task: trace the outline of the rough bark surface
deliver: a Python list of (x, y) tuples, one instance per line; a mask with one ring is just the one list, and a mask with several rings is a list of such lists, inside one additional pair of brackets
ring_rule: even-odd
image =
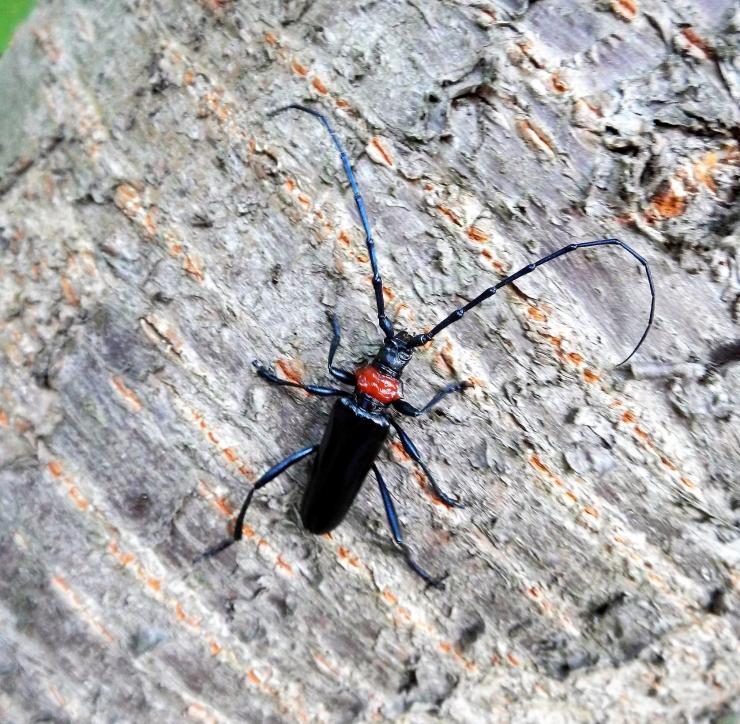
[[(739, 709), (738, 430), (738, 159), (738, 12), (730, 0), (617, 0), (312, 2), (139, 0), (88, 3), (43, 1), (0, 62), (0, 718), (4, 721), (370, 721), (712, 721)], [(651, 263), (659, 294), (655, 328), (630, 366), (614, 369), (647, 321), (648, 293), (643, 272), (626, 254), (609, 249), (574, 254), (545, 267), (481, 307), (418, 354), (406, 374), (406, 398), (419, 403), (450, 379), (472, 379), (476, 387), (406, 426), (443, 486), (469, 502), (463, 511), (433, 503), (424, 479), (394, 442), (380, 460), (395, 495), (409, 542), (425, 567), (449, 574), (446, 592), (426, 589), (391, 544), (377, 488), (369, 480), (344, 524), (328, 537), (303, 533), (295, 510), (309, 469), (304, 463), (260, 492), (249, 514), (246, 540), (212, 560), (193, 565), (193, 558), (223, 537), (252, 480), (279, 458), (320, 438), (331, 403), (265, 385), (250, 366), (257, 357), (296, 379), (325, 382), (331, 310), (343, 323), (342, 366), (357, 366), (379, 344), (367, 259), (350, 192), (327, 136), (315, 119), (294, 112), (271, 118), (268, 111), (295, 101), (313, 102), (331, 115), (351, 154), (374, 223), (389, 309), (400, 325), (419, 332), (511, 270), (567, 243), (616, 236), (633, 245)]]

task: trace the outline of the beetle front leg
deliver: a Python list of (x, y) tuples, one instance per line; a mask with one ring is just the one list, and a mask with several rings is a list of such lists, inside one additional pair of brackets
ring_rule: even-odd
[(305, 385), (278, 377), (273, 371), (261, 364), (258, 360), (254, 360), (253, 363), (258, 375), (264, 380), (272, 384), (301, 389), (313, 395), (325, 397), (330, 396), (346, 396), (350, 394), (347, 391), (335, 388), (317, 385)]
[(414, 560), (408, 547), (404, 541), (399, 521), (391, 495), (385, 483), (377, 466), (373, 463), (372, 468), (378, 483), (385, 509), (389, 526), (393, 537), (396, 543), (403, 553), (406, 561), (410, 568), (418, 575), (429, 584), (437, 588), (443, 589), (444, 585), (443, 581), (446, 576), (439, 578), (434, 578), (418, 564)]
[(446, 396), (450, 394), (463, 391), (473, 386), (469, 381), (462, 381), (449, 384), (436, 393), (432, 399), (421, 408), (417, 408), (404, 400), (397, 400), (392, 403), (395, 410), (402, 414), (407, 416), (418, 417), (432, 408), (436, 405)]
[(394, 428), (398, 434), (402, 445), (407, 454), (421, 467), (428, 481), (433, 494), (438, 500), (449, 506), (460, 508), (465, 507), (462, 502), (445, 494), (438, 486), (428, 467), (421, 458), (420, 454), (408, 436), (396, 421), (391, 418), (388, 418)]
[(255, 492), (264, 486), (290, 467), (301, 460), (317, 451), (320, 446), (316, 444), (302, 449), (290, 455), (270, 469), (255, 482), (249, 491), (237, 518), (235, 524), (233, 538), (226, 539), (219, 544), (211, 548), (196, 558), (194, 562), (216, 555), (241, 539), (243, 534), (243, 526), (246, 513)]

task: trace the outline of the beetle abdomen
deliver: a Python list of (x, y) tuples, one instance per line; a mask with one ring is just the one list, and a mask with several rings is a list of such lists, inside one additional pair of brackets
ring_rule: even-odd
[(308, 486), (302, 500), (300, 513), (304, 528), (313, 533), (325, 533), (336, 527), (344, 518), (388, 435), (389, 423), (385, 417), (361, 410), (351, 399), (343, 398), (337, 401), (332, 410), (314, 465)]

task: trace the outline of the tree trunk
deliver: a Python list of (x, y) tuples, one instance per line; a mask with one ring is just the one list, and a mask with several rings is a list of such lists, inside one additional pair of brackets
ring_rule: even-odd
[[(384, 2), (169, 0), (88, 3), (43, 1), (0, 61), (0, 574), (0, 718), (4, 721), (370, 721), (707, 721), (739, 709), (738, 520), (738, 342), (738, 12), (730, 0), (681, 1)], [(635, 344), (648, 320), (649, 296), (644, 270), (626, 252), (610, 247), (576, 251), (508, 287), (419, 351), (406, 373), (406, 397), (417, 405), (451, 380), (473, 380), (474, 387), (405, 426), (441, 486), (467, 501), (460, 511), (435, 502), (425, 479), (395, 440), (379, 457), (416, 559), (434, 574), (449, 571), (445, 592), (425, 587), (392, 543), (375, 481), (369, 479), (342, 525), (327, 536), (303, 532), (297, 511), (311, 464), (301, 463), (254, 496), (244, 540), (210, 560), (192, 561), (226, 535), (252, 481), (287, 454), (320, 440), (332, 402), (265, 384), (251, 366), (257, 358), (289, 378), (326, 385), (330, 313), (344, 326), (339, 366), (355, 370), (380, 344), (363, 232), (336, 151), (316, 118), (294, 111), (271, 117), (270, 111), (293, 102), (312, 103), (331, 117), (353, 161), (376, 234), (388, 310), (398, 326), (416, 334), (525, 263), (572, 242), (619, 237), (648, 259), (657, 285), (657, 318), (644, 346), (625, 368), (614, 366)]]

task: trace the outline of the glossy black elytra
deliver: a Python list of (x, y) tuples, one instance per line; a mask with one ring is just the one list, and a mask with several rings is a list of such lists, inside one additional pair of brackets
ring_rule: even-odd
[(376, 255), (375, 244), (363, 200), (348, 157), (328, 118), (311, 108), (292, 104), (274, 112), (296, 109), (312, 115), (322, 122), (338, 151), (353, 194), (365, 233), (380, 328), (384, 335), (383, 345), (371, 363), (353, 373), (334, 366), (334, 357), (340, 342), (340, 330), (336, 317), (332, 318), (333, 334), (329, 350), (328, 371), (340, 383), (354, 387), (353, 391), (316, 385), (304, 385), (278, 377), (270, 370), (258, 363), (254, 363), (259, 376), (272, 384), (300, 388), (313, 395), (337, 397), (321, 442), (294, 452), (259, 478), (250, 490), (237, 518), (233, 536), (206, 552), (203, 557), (213, 556), (241, 539), (245, 515), (254, 493), (297, 462), (312, 455), (316, 455), (309, 482), (301, 503), (300, 513), (303, 526), (312, 533), (324, 533), (333, 529), (343, 520), (370, 470), (374, 473), (380, 490), (392, 535), (410, 567), (429, 584), (442, 588), (442, 579), (433, 577), (415, 562), (404, 540), (390, 492), (376, 464), (376, 458), (391, 429), (395, 430), (405, 451), (422, 469), (436, 498), (450, 506), (460, 506), (459, 502), (441, 491), (415, 446), (396, 420), (388, 414), (390, 406), (403, 415), (417, 417), (433, 407), (449, 394), (462, 391), (471, 385), (467, 382), (455, 382), (444, 387), (423, 407), (417, 408), (402, 399), (401, 376), (416, 347), (426, 344), (445, 328), (461, 319), (465, 314), (504, 287), (546, 263), (578, 249), (608, 245), (619, 246), (633, 256), (645, 269), (651, 293), (651, 303), (648, 323), (638, 343), (622, 364), (636, 352), (646, 337), (652, 323), (655, 309), (655, 290), (647, 261), (626, 244), (615, 238), (570, 244), (530, 264), (503, 279), (448, 315), (428, 332), (415, 335), (396, 330), (385, 312), (382, 282)]

